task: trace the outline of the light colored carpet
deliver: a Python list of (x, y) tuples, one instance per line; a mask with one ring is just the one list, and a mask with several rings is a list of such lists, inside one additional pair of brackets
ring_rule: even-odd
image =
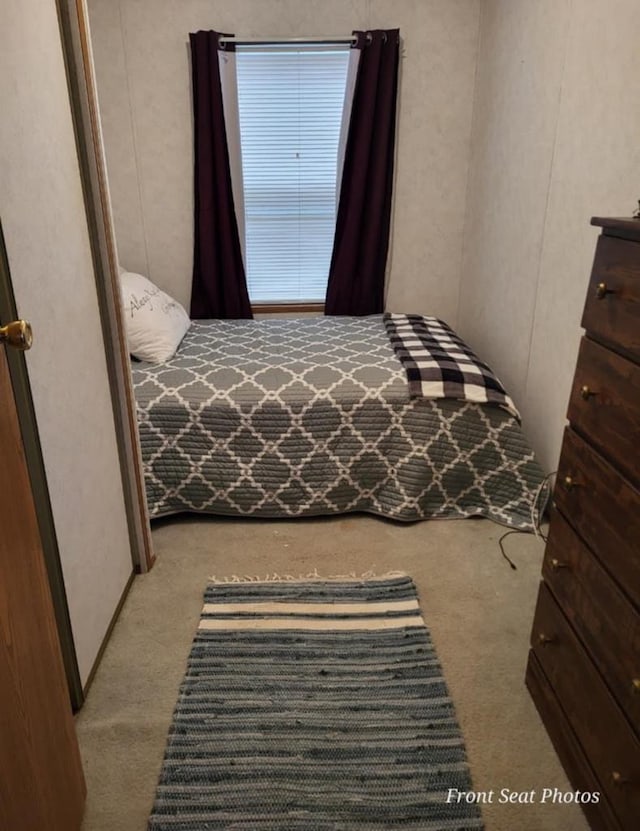
[(487, 831), (586, 831), (587, 826), (579, 807), (562, 804), (498, 804), (500, 789), (541, 794), (543, 788), (571, 790), (523, 682), (529, 637), (544, 546), (530, 535), (510, 536), (504, 544), (519, 568), (514, 572), (500, 555), (497, 541), (504, 529), (486, 520), (444, 521), (399, 525), (371, 517), (351, 516), (314, 520), (282, 521), (246, 521), (217, 518), (182, 518), (163, 521), (155, 526), (153, 537), (158, 560), (150, 574), (136, 578), (77, 723), (88, 787), (87, 811), (82, 831), (144, 831), (152, 803), (169, 725), (200, 611), (203, 592), (208, 576), (306, 574), (316, 570), (323, 575), (401, 570), (413, 576), (419, 591), (421, 607), (439, 655), (465, 738), (475, 790), (494, 791), (494, 803), (482, 806)]

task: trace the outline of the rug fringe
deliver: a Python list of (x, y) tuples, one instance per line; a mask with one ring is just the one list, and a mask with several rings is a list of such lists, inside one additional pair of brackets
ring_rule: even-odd
[(323, 582), (336, 581), (349, 582), (347, 581), (380, 580), (409, 576), (404, 571), (389, 571), (382, 574), (378, 574), (372, 570), (361, 573), (351, 572), (339, 575), (322, 575), (315, 569), (311, 573), (297, 575), (272, 573), (264, 576), (240, 575), (234, 574), (230, 576), (220, 577), (213, 575), (209, 577), (209, 582), (216, 584), (247, 583), (301, 582), (307, 582), (318, 581)]

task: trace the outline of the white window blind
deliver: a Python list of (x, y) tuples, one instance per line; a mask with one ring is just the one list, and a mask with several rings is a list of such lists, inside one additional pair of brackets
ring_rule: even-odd
[(280, 44), (254, 46), (238, 45), (236, 51), (238, 97), (244, 190), (246, 270), (250, 300), (255, 303), (279, 303), (324, 302), (336, 221), (336, 169), (350, 46)]

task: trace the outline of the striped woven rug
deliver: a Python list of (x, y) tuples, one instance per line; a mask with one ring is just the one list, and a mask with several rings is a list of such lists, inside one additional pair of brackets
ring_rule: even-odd
[(446, 801), (450, 789), (472, 789), (462, 736), (431, 640), (420, 613), (415, 587), (410, 577), (396, 579), (212, 584), (206, 591), (203, 611), (174, 715), (148, 831), (365, 831), (419, 829), (434, 831), (466, 831), (483, 827), (476, 805)]

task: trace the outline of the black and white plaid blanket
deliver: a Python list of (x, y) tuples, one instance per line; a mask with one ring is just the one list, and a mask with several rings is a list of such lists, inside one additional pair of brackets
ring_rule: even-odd
[(446, 323), (434, 317), (386, 313), (383, 317), (386, 329), (396, 354), (407, 373), (410, 397), (435, 399), (450, 398), (478, 403), (497, 404), (520, 420), (520, 416), (513, 402), (498, 379), (486, 363), (481, 362), (473, 352)]

